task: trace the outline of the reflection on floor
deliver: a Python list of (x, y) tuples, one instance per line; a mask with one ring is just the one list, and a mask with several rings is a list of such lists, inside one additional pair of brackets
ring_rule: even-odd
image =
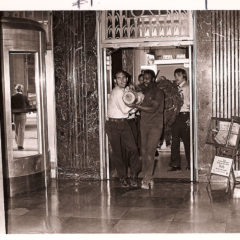
[(24, 157), (26, 156), (30, 156), (38, 154), (38, 145), (37, 126), (37, 114), (35, 113), (28, 113), (27, 116), (26, 126), (25, 129), (24, 146), (24, 150), (19, 151), (17, 148), (17, 145), (15, 139), (15, 133), (14, 129), (12, 132), (13, 146), (13, 154), (14, 158)]
[(189, 183), (157, 182), (153, 190), (131, 189), (121, 189), (117, 181), (106, 182), (96, 181), (85, 181), (59, 180), (57, 183), (53, 182), (47, 192), (43, 191), (18, 196), (13, 198), (8, 201), (8, 233), (203, 233), (233, 233), (240, 232), (240, 203), (239, 194), (234, 194), (233, 197), (225, 193), (225, 189), (212, 190), (211, 193), (212, 202), (206, 189), (206, 183), (194, 184)]

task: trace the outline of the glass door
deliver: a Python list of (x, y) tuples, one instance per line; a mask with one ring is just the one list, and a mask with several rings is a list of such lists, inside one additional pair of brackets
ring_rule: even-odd
[(6, 178), (6, 188), (8, 196), (13, 196), (20, 193), (33, 191), (42, 188), (47, 187), (50, 177), (49, 149), (48, 144), (47, 114), (46, 93), (45, 59), (46, 49), (46, 37), (45, 32), (41, 25), (37, 22), (29, 20), (14, 18), (7, 18), (1, 17), (0, 23), (5, 23), (0, 25), (2, 33), (1, 44), (1, 83), (0, 81), (2, 103), (1, 101), (3, 126), (2, 128), (3, 134), (2, 142), (4, 147), (3, 152), (4, 178)]
[(39, 82), (38, 71), (36, 62), (37, 54), (35, 53), (20, 52), (20, 53), (15, 52), (10, 52), (9, 56), (10, 64), (10, 83), (11, 105), (11, 114), (12, 136), (11, 134), (12, 142), (13, 158), (27, 157), (30, 156), (37, 155), (42, 153), (41, 135), (41, 131), (40, 107)]

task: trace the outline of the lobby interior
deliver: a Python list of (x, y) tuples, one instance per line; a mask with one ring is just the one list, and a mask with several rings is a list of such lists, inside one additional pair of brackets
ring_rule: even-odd
[[(115, 19), (113, 15), (131, 18), (140, 17), (136, 13), (117, 11), (102, 12), (90, 11), (56, 11), (34, 12), (0, 12), (1, 26), (6, 37), (0, 46), (5, 49), (2, 56), (4, 63), (1, 67), (2, 79), (0, 87), (1, 93), (1, 143), (0, 153), (3, 160), (0, 164), (0, 220), (5, 223), (0, 227), (0, 232), (9, 234), (116, 233), (173, 233), (239, 233), (240, 217), (240, 185), (233, 186), (232, 178), (229, 186), (226, 179), (218, 176), (208, 183), (212, 160), (216, 153), (214, 146), (206, 144), (207, 131), (212, 116), (227, 119), (233, 116), (240, 116), (239, 102), (240, 68), (240, 54), (240, 36), (237, 23), (240, 19), (240, 13), (236, 11), (184, 11), (167, 13), (175, 20), (173, 29), (177, 29), (178, 25), (177, 17), (181, 17), (182, 25), (194, 26), (183, 28), (180, 32), (188, 31), (189, 35), (182, 37), (177, 30), (171, 40), (166, 40), (163, 35), (156, 41), (157, 36), (147, 36), (148, 41), (142, 36), (129, 42), (125, 39), (113, 38), (113, 30), (109, 30), (111, 38), (105, 40), (102, 34), (104, 23), (113, 26), (105, 19)], [(190, 171), (185, 170), (185, 155), (182, 147), (181, 156), (184, 171), (167, 172), (170, 156), (170, 149), (166, 147), (159, 149), (159, 155), (155, 160), (155, 184), (153, 189), (145, 190), (140, 188), (140, 178), (137, 188), (121, 188), (109, 165), (109, 152), (104, 125), (106, 118), (107, 95), (112, 87), (112, 73), (117, 57), (113, 55), (119, 54), (121, 61), (118, 66), (129, 72), (135, 79), (141, 69), (133, 67), (142, 61), (141, 56), (154, 53), (167, 55), (179, 52), (185, 54), (186, 59), (168, 59), (167, 64), (161, 59), (157, 59), (159, 69), (164, 73), (169, 71), (169, 66), (178, 66), (179, 60), (188, 71), (192, 89), (192, 162)], [(10, 112), (11, 80), (16, 79), (16, 75), (6, 74), (11, 67), (8, 54), (19, 55), (24, 54), (19, 76), (29, 71), (28, 78), (34, 80), (33, 95), (38, 105), (37, 111), (28, 113), (24, 151), (17, 151)], [(169, 20), (164, 12), (153, 13), (151, 24), (155, 24), (156, 17), (162, 23), (168, 24)], [(149, 25), (149, 11), (137, 22), (142, 30), (144, 23)], [(26, 54), (33, 54), (33, 63), (28, 63)], [(164, 34), (159, 30), (156, 34)], [(163, 19), (158, 18), (162, 13)]]

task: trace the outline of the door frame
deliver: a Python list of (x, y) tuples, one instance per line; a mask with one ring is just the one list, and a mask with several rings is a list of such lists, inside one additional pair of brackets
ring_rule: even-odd
[(1, 135), (2, 129), (2, 124), (0, 119), (0, 223), (1, 221), (0, 228), (0, 234), (6, 234), (6, 225), (5, 208), (4, 191), (4, 185), (3, 168), (3, 162), (2, 145), (2, 133)]
[[(131, 48), (152, 47), (189, 46), (189, 59), (191, 59), (189, 69), (190, 98), (190, 121), (191, 125), (190, 134), (190, 152), (191, 156), (190, 167), (190, 182), (198, 182), (198, 176), (197, 165), (198, 161), (197, 144), (197, 105), (196, 72), (196, 62), (195, 31), (193, 35), (194, 40), (168, 41), (152, 41), (140, 40), (133, 42), (126, 42), (126, 41), (115, 43), (101, 43), (101, 36), (103, 32), (103, 27), (101, 23), (101, 13), (97, 12), (96, 22), (97, 30), (97, 59), (98, 81), (98, 90), (99, 98), (98, 96), (99, 110), (99, 133), (100, 155), (100, 174), (101, 180), (108, 179), (110, 178), (109, 167), (108, 141), (105, 129), (106, 114), (107, 108), (106, 102), (107, 100), (107, 90), (106, 67), (106, 52), (107, 48)], [(193, 29), (195, 29), (195, 17), (193, 13)]]

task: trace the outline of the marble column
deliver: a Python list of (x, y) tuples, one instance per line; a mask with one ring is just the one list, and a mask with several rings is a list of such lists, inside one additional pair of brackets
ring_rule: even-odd
[(97, 78), (97, 54), (96, 31), (96, 12), (92, 11), (68, 11), (66, 12), (53, 12), (53, 19), (54, 49), (55, 68), (56, 102), (57, 147), (58, 163), (60, 169), (70, 169), (78, 172), (82, 175), (89, 177), (99, 178), (99, 148), (98, 101)]
[(197, 93), (197, 97), (198, 103), (197, 107), (198, 125), (198, 133), (197, 131), (198, 139), (198, 165), (199, 181), (205, 181), (207, 173), (214, 155), (214, 148), (211, 146), (206, 144), (206, 139), (208, 127), (212, 114), (212, 59), (213, 55), (212, 44), (212, 31), (211, 11), (197, 11), (196, 14), (196, 68)]

